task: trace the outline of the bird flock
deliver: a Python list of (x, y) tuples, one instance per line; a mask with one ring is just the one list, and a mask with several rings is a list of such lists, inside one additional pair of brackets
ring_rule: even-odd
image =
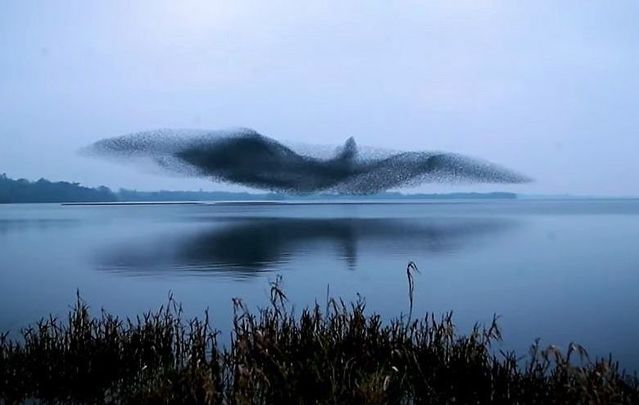
[(157, 166), (180, 175), (209, 178), (214, 181), (237, 184), (253, 188), (295, 194), (305, 194), (321, 192), (348, 194), (371, 194), (393, 189), (418, 185), (424, 183), (523, 183), (531, 181), (528, 177), (493, 163), (453, 153), (424, 151), (406, 152), (365, 148), (360, 148), (351, 136), (343, 146), (336, 148), (331, 156), (326, 156), (321, 147), (299, 147), (284, 144), (250, 129), (240, 129), (219, 131), (162, 129), (142, 132), (101, 140), (87, 147), (84, 151), (94, 155), (133, 162), (141, 160), (150, 161)]

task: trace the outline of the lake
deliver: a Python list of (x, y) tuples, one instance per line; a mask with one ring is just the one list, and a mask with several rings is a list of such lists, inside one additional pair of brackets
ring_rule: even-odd
[(505, 338), (502, 347), (524, 354), (535, 338), (565, 348), (572, 340), (584, 345), (592, 355), (604, 356), (611, 352), (627, 370), (639, 369), (639, 200), (471, 200), (356, 203), (217, 203), (192, 205), (66, 206), (55, 204), (27, 205), (0, 205), (0, 331), (16, 330), (50, 313), (63, 316), (73, 303), (77, 289), (96, 312), (101, 308), (122, 315), (134, 315), (161, 306), (171, 292), (189, 315), (201, 315), (208, 306), (215, 326), (224, 330), (230, 325), (233, 297), (241, 297), (252, 307), (268, 303), (268, 281), (282, 274), (286, 294), (296, 308), (315, 303), (325, 304), (328, 287), (331, 296), (352, 300), (364, 296), (369, 309), (389, 318), (408, 312), (407, 262), (414, 261), (421, 271), (415, 278), (415, 314), (452, 312), (460, 331), (467, 333), (475, 322), (489, 323), (498, 313)]

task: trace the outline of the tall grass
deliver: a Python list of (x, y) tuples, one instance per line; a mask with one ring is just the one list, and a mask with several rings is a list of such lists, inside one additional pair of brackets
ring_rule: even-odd
[[(612, 359), (591, 360), (584, 349), (573, 343), (564, 354), (554, 347), (542, 348), (536, 341), (525, 361), (510, 353), (496, 353), (494, 343), (502, 338), (496, 319), (486, 327), (476, 326), (466, 335), (457, 334), (451, 314), (440, 316), (426, 314), (414, 320), (400, 318), (383, 323), (379, 315), (367, 313), (363, 299), (350, 303), (330, 298), (323, 312), (317, 304), (294, 315), (278, 278), (271, 286), (270, 305), (253, 312), (239, 299), (234, 300), (232, 338), (228, 347), (222, 347), (206, 313), (202, 319), (185, 319), (180, 306), (171, 298), (166, 306), (133, 319), (121, 319), (104, 312), (92, 317), (87, 306), (79, 297), (65, 320), (50, 317), (23, 331), (19, 339), (0, 336), (0, 398), (9, 403), (33, 399), (56, 402), (127, 403), (155, 402), (170, 403), (457, 403), (639, 403), (639, 388), (636, 378), (624, 375)], [(407, 270), (412, 311), (412, 270)]]

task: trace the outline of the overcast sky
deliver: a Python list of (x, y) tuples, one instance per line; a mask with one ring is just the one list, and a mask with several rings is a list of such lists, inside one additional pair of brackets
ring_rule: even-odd
[(273, 138), (309, 143), (340, 144), (351, 135), (361, 144), (407, 150), (445, 150), (487, 159), (535, 177), (536, 183), (516, 186), (424, 186), (416, 191), (509, 189), (525, 193), (639, 195), (639, 1), (633, 1), (375, 1), (150, 1), (0, 1), (0, 171), (16, 177), (79, 181), (84, 184), (145, 189), (229, 189), (207, 181), (149, 174), (135, 168), (78, 156), (77, 149), (101, 138), (156, 128), (205, 128), (251, 127)]

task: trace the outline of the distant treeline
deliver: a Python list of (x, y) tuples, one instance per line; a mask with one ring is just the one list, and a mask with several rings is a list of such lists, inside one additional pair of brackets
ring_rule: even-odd
[(95, 188), (82, 187), (79, 183), (61, 182), (52, 182), (45, 179), (41, 179), (33, 182), (25, 179), (10, 179), (4, 174), (0, 174), (0, 203), (42, 203), (65, 202), (111, 202), (118, 201), (118, 196), (107, 187), (102, 186)]
[(36, 181), (31, 181), (24, 179), (10, 179), (4, 174), (0, 174), (0, 203), (44, 203), (67, 202), (121, 202), (176, 201), (210, 201), (231, 200), (235, 201), (264, 200), (272, 201), (293, 199), (300, 200), (323, 200), (330, 199), (349, 200), (446, 199), (513, 199), (518, 196), (513, 193), (500, 192), (486, 193), (415, 194), (404, 194), (397, 192), (388, 192), (372, 195), (359, 196), (355, 195), (318, 194), (310, 195), (288, 195), (275, 193), (221, 192), (193, 191), (141, 191), (122, 189), (116, 192), (104, 186), (92, 188), (82, 186), (78, 183), (62, 182), (54, 182), (44, 179)]
[(411, 199), (512, 199), (517, 198), (517, 194), (503, 192), (481, 193), (459, 193), (437, 194), (404, 194), (397, 192), (388, 192), (371, 195), (354, 195), (322, 194), (294, 195), (275, 193), (267, 193), (227, 192), (185, 191), (155, 191), (149, 192), (121, 189), (117, 194), (120, 201), (207, 201), (230, 200), (238, 201), (257, 200), (277, 201), (282, 200), (375, 200), (400, 199), (404, 200)]

